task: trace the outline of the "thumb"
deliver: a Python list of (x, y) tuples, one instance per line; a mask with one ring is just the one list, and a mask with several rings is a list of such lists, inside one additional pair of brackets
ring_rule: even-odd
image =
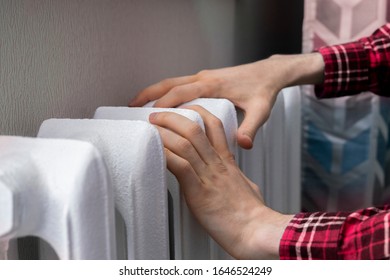
[(246, 109), (244, 113), (244, 118), (238, 130), (237, 135), (237, 139), (239, 146), (245, 149), (251, 149), (253, 146), (253, 142), (258, 129), (263, 125), (268, 118), (270, 114), (271, 109), (267, 106), (252, 106)]

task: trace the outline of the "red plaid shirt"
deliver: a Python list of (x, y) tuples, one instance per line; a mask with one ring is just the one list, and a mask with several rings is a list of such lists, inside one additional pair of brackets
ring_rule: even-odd
[[(373, 207), (350, 213), (343, 212), (333, 213), (299, 213), (291, 220), (284, 233), (280, 243), (279, 253), (281, 259), (390, 259), (390, 205), (379, 207)], [(320, 98), (329, 98), (357, 94), (363, 91), (371, 91), (379, 95), (390, 96), (390, 24), (387, 24), (376, 31), (372, 36), (364, 38), (356, 42), (333, 46), (323, 47), (318, 50), (323, 56), (325, 64), (324, 83), (316, 86), (316, 96)]]
[(324, 81), (322, 85), (317, 85), (315, 89), (317, 97), (322, 98), (329, 98), (357, 94), (363, 91), (370, 91), (380, 95), (390, 96), (390, 22), (380, 28), (369, 37), (363, 38), (356, 42), (320, 48), (319, 51), (323, 56), (325, 64)]

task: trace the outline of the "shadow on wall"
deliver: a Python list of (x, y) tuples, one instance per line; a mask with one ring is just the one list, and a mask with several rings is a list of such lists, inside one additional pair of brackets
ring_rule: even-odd
[(283, 54), (300, 53), (302, 48), (302, 29), (304, 5), (304, 0), (236, 0), (236, 4), (235, 15), (236, 19), (235, 30), (235, 63), (238, 64), (246, 63), (265, 58), (273, 54)]

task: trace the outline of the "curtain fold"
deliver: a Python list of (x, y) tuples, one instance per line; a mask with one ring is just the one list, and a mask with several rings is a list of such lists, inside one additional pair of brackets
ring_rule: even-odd
[[(389, 194), (390, 154), (389, 128), (390, 120), (390, 103), (389, 98), (383, 98), (368, 92), (362, 93), (356, 96), (333, 99), (319, 100), (314, 97), (313, 87), (305, 86), (301, 88), (304, 93), (302, 100), (302, 123), (303, 127), (302, 156), (302, 207), (304, 211), (320, 211), (353, 210), (374, 205), (378, 205), (388, 201)], [(387, 22), (390, 0), (305, 0), (305, 5), (303, 29), (303, 52), (310, 52), (321, 46), (337, 44), (355, 40), (368, 35)]]

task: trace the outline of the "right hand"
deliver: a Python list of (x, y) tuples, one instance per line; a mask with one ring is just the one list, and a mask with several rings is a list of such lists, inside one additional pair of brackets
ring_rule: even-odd
[[(142, 106), (150, 101), (157, 100), (154, 107), (175, 107), (181, 104), (200, 97), (219, 98), (225, 98), (230, 100), (236, 106), (244, 111), (244, 119), (237, 132), (237, 140), (239, 145), (244, 148), (249, 149), (253, 146), (253, 141), (259, 127), (263, 125), (268, 118), (277, 96), (280, 90), (287, 86), (307, 81), (311, 82), (313, 79), (308, 79), (314, 70), (322, 72), (323, 68), (320, 69), (314, 68), (319, 65), (312, 62), (313, 53), (308, 55), (291, 55), (273, 56), (267, 59), (252, 63), (233, 67), (224, 68), (213, 70), (205, 70), (193, 75), (167, 79), (148, 87), (140, 92), (129, 104), (129, 106)], [(315, 54), (318, 63), (318, 58), (323, 64), (321, 55)]]
[(242, 173), (229, 150), (224, 130), (221, 121), (200, 106), (191, 106), (187, 108), (197, 111), (204, 120), (205, 131), (195, 122), (173, 112), (162, 112), (150, 114), (149, 121), (157, 127), (164, 145), (168, 169), (175, 175), (180, 185), (180, 188), (189, 208), (199, 222), (213, 238), (217, 242), (232, 256), (239, 259), (275, 259), (279, 257), (279, 243), (285, 229), (292, 217), (291, 215), (284, 215), (273, 210), (264, 205), (263, 198), (257, 186)]

